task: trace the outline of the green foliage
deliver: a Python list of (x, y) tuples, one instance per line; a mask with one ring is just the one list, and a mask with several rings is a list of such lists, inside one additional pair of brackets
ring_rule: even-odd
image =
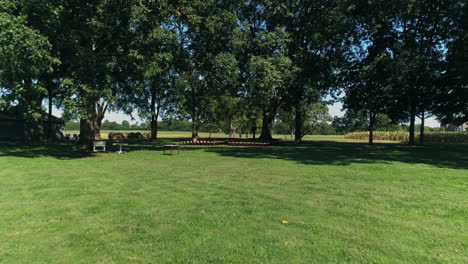
[[(351, 132), (355, 132), (368, 130), (369, 124), (369, 119), (367, 115), (360, 111), (358, 112), (347, 111), (343, 117), (334, 117), (332, 122), (332, 126), (336, 129), (337, 133), (342, 134), (346, 134)], [(375, 119), (374, 129), (377, 131), (407, 131), (408, 129), (406, 126), (395, 124), (387, 115), (383, 114), (378, 114)]]
[(36, 30), (28, 26), (25, 16), (18, 16), (11, 14), (14, 11), (6, 8), (0, 12), (0, 85), (3, 89), (2, 93), (3, 107), (11, 107), (13, 104), (18, 106), (16, 109), (21, 111), (21, 114), (28, 119), (39, 119), (42, 113), (42, 100), (47, 92), (43, 85), (36, 80), (43, 75), (51, 72), (54, 65), (59, 64), (59, 60), (51, 56), (51, 46), (48, 40)]
[[(0, 109), (14, 108), (31, 119), (41, 115), (44, 98), (64, 110), (64, 117), (69, 120), (83, 119), (82, 138), (89, 142), (99, 130), (107, 110), (122, 110), (128, 114), (136, 113), (156, 131), (159, 118), (176, 118), (191, 121), (195, 138), (198, 129), (234, 130), (253, 133), (262, 126), (261, 138), (271, 139), (271, 129), (280, 112), (291, 113), (286, 122), (298, 141), (306, 133), (343, 133), (359, 130), (397, 130), (402, 128), (394, 124), (410, 122), (410, 131), (414, 133), (416, 117), (424, 118), (434, 115), (443, 121), (458, 124), (466, 121), (468, 95), (466, 91), (467, 5), (462, 1), (415, 1), (411, 0), (393, 1), (326, 1), (281, 0), (243, 1), (190, 0), (172, 1), (122, 1), (106, 0), (84, 1), (22, 0), (0, 0), (0, 85), (1, 89)], [(329, 91), (333, 91), (334, 99), (342, 98), (345, 107), (354, 118), (336, 119), (331, 128), (328, 121), (315, 124), (309, 121), (328, 118), (310, 118), (310, 106), (327, 97)], [(286, 130), (283, 124), (278, 123), (277, 130)]]
[(80, 123), (79, 122), (67, 121), (65, 124), (65, 130), (68, 131), (79, 131), (80, 127)]
[(446, 63), (444, 63), (445, 72), (437, 83), (440, 89), (437, 89), (436, 94), (438, 96), (434, 111), (439, 118), (444, 123), (451, 123), (456, 125), (460, 125), (468, 121), (468, 34), (468, 6), (466, 3), (459, 9), (463, 11), (456, 19), (453, 28), (455, 32), (454, 37), (454, 41), (449, 46)]

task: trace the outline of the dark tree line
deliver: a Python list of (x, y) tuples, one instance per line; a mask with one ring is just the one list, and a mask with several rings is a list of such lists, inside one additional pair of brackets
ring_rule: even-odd
[(431, 115), (444, 122), (458, 124), (468, 121), (467, 54), (467, 6), (465, 2), (452, 0), (430, 1), (399, 0), (395, 1), (263, 0), (240, 1), (194, 0), (137, 0), (133, 1), (113, 0), (0, 0), (0, 110), (14, 111), (37, 123), (36, 134), (38, 139), (46, 139), (50, 133), (43, 129), (43, 106), (46, 101), (50, 118), (53, 105), (63, 109), (67, 118), (80, 120), (81, 145), (85, 148), (99, 136), (105, 114), (110, 110), (121, 110), (131, 114), (136, 112), (151, 125), (152, 139), (156, 139), (160, 117), (185, 119), (192, 123), (192, 138), (196, 140), (200, 126), (246, 132), (265, 140), (271, 139), (274, 120), (286, 120), (298, 141), (314, 127), (313, 117), (320, 113), (321, 98), (329, 94), (341, 99), (347, 111), (364, 114), (371, 136), (380, 115), (386, 115), (395, 123), (409, 123), (410, 145), (415, 143), (416, 118), (422, 119), (420, 143), (424, 140), (424, 120)]

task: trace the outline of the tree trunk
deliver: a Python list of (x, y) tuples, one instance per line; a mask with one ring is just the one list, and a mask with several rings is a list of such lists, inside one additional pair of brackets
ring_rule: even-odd
[(152, 112), (151, 121), (151, 140), (157, 140), (158, 138), (158, 120), (160, 112), (160, 106), (158, 103), (158, 105), (155, 112)]
[(230, 122), (229, 125), (229, 138), (231, 138), (235, 137), (235, 135), (232, 122)]
[(34, 124), (34, 136), (35, 140), (41, 141), (44, 140), (44, 123), (42, 117), (40, 119), (35, 121)]
[(260, 137), (261, 140), (272, 140), (272, 128), (274, 119), (274, 115), (268, 114), (264, 114), (262, 120), (262, 129)]
[(27, 79), (29, 80), (25, 80), (25, 87), (27, 92), (31, 92), (26, 95), (27, 100), (29, 104), (28, 108), (32, 111), (30, 112), (39, 113), (39, 118), (34, 118), (30, 116), (27, 117), (27, 120), (31, 122), (33, 127), (33, 132), (32, 139), (41, 141), (45, 139), (44, 135), (44, 128), (42, 104), (44, 96), (35, 92), (33, 88), (34, 85), (32, 79)]
[(295, 109), (295, 132), (294, 130), (295, 136), (295, 140), (296, 142), (300, 142), (302, 141), (303, 133), (302, 135), (303, 125), (303, 121), (302, 110), (300, 106), (297, 106)]
[(416, 107), (413, 105), (410, 110), (410, 119), (409, 136), (409, 145), (415, 145), (415, 125), (416, 111)]
[(94, 121), (93, 119), (94, 124), (93, 127), (94, 131), (94, 135), (95, 139), (101, 139), (101, 129), (102, 121), (104, 117), (105, 116), (98, 116)]
[(153, 90), (151, 94), (151, 140), (157, 140), (158, 136), (158, 119), (160, 111), (160, 101), (157, 102), (156, 94), (157, 93)]
[(195, 142), (198, 140), (198, 134), (199, 126), (197, 122), (193, 121), (192, 124), (192, 141)]
[(92, 117), (87, 119), (80, 119), (80, 139), (79, 137), (80, 148), (85, 150), (86, 149), (91, 149), (93, 141), (96, 139), (95, 134), (96, 130), (95, 126), (95, 122)]
[[(101, 126), (100, 125), (104, 117), (104, 113), (107, 106), (102, 108), (99, 102), (95, 101), (89, 105), (87, 109), (87, 118), (80, 119), (80, 133), (79, 144), (80, 148), (84, 150), (88, 150), (92, 148), (93, 141), (100, 138), (100, 130)], [(99, 137), (96, 136), (99, 135)]]
[(151, 121), (151, 140), (157, 140), (158, 138), (158, 125), (157, 116), (156, 114), (152, 114)]
[(254, 139), (256, 139), (256, 133), (257, 127), (256, 126), (252, 126), (251, 131), (253, 140)]
[[(50, 140), (55, 140), (56, 138), (54, 131), (53, 112), (52, 114), (53, 108), (53, 97), (51, 92), (49, 89), (48, 93), (48, 127), (47, 138)], [(48, 88), (50, 89), (52, 88)]]
[(44, 122), (44, 118), (42, 114), (42, 104), (43, 98), (39, 98), (41, 99), (34, 100), (34, 105), (36, 105), (38, 110), (41, 113), (39, 119), (38, 119), (33, 123), (35, 123), (34, 128), (35, 139), (41, 141), (45, 139)]
[(425, 138), (424, 137), (425, 129), (424, 125), (425, 127), (425, 115), (424, 110), (421, 114), (421, 123), (420, 132), (420, 136), (419, 140), (421, 145), (425, 144), (424, 143)]
[(376, 114), (374, 113), (370, 113), (369, 116), (369, 144), (372, 145), (373, 145), (374, 128), (375, 124)]
[(108, 104), (104, 102), (102, 104), (99, 100), (96, 104), (97, 111), (96, 109), (96, 112), (98, 113), (93, 114), (93, 119), (94, 125), (93, 123), (94, 135), (95, 139), (101, 139), (101, 130), (102, 122), (105, 116), (105, 112), (107, 111)]

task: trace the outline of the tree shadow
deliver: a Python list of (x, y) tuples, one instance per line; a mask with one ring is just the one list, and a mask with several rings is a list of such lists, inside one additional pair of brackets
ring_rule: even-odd
[[(50, 157), (58, 159), (75, 159), (91, 157), (96, 154), (92, 152), (79, 149), (76, 141), (54, 142), (15, 141), (0, 141), (0, 157), (8, 157), (6, 156), (14, 157), (29, 158)], [(129, 144), (122, 147), (123, 151), (128, 152), (149, 150), (150, 151), (162, 151), (164, 145), (176, 142), (179, 139), (162, 139), (154, 141), (144, 140), (127, 140), (124, 142)], [(117, 141), (102, 140), (107, 142), (106, 150), (108, 154), (119, 150), (119, 146), (112, 145)]]
[[(306, 142), (300, 145), (284, 142), (280, 145), (270, 146), (183, 146), (183, 151), (203, 151), (233, 158), (272, 159), (286, 160), (308, 165), (335, 165), (344, 166), (358, 163), (365, 164), (401, 162), (411, 164), (426, 164), (438, 167), (468, 170), (468, 144), (434, 144), (423, 146), (411, 146), (400, 144), (376, 144), (372, 146), (362, 143), (315, 141), (317, 142)], [(50, 157), (61, 159), (74, 159), (90, 157), (95, 153), (79, 150), (74, 142), (59, 142), (49, 143), (12, 141), (14, 142), (0, 142), (0, 158), (8, 156), (27, 158)], [(129, 145), (122, 148), (125, 152), (144, 151), (163, 151), (164, 145), (176, 143), (180, 139), (161, 139), (156, 141), (138, 140), (128, 140)], [(112, 142), (108, 142), (108, 152), (118, 151), (118, 146), (112, 146)]]
[(55, 142), (49, 143), (39, 142), (17, 141), (10, 142), (0, 142), (0, 157), (5, 157), (9, 156), (14, 157), (28, 158), (51, 157), (59, 159), (72, 159), (83, 158), (88, 157), (93, 155), (93, 152), (84, 151), (77, 148), (75, 143), (71, 142)]
[(303, 164), (312, 165), (337, 165), (344, 166), (356, 163), (366, 164), (379, 163), (388, 163), (399, 162), (411, 164), (426, 164), (438, 167), (458, 169), (468, 169), (468, 145), (464, 144), (434, 144), (422, 146), (411, 146), (400, 144), (376, 144), (372, 146), (364, 143), (334, 142), (321, 141), (319, 142), (308, 142), (299, 145), (295, 144), (283, 144), (278, 146), (264, 147), (193, 147), (187, 149), (203, 149), (208, 152), (212, 152), (224, 156), (239, 158), (270, 159), (277, 159), (288, 160)]

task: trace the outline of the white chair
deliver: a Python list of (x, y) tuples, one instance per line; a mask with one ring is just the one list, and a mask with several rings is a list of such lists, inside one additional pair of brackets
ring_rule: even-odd
[[(105, 152), (106, 150), (106, 142), (104, 141), (94, 141), (93, 144), (93, 152), (98, 152), (100, 151)], [(101, 149), (98, 149), (99, 148)]]

